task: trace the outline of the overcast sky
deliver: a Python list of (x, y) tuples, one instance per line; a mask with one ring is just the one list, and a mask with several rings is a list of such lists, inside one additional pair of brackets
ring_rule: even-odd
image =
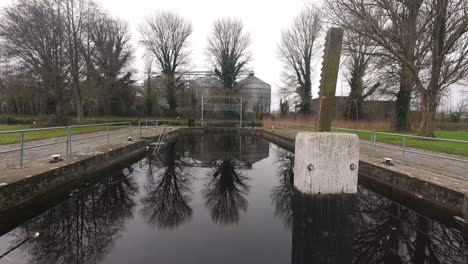
[[(196, 1), (190, 0), (153, 1), (149, 0), (100, 0), (102, 6), (116, 16), (127, 20), (132, 30), (134, 43), (137, 47), (139, 37), (137, 29), (139, 24), (143, 21), (144, 17), (158, 10), (173, 10), (191, 21), (193, 25), (193, 34), (190, 40), (192, 48), (192, 66), (194, 70), (212, 70), (205, 60), (204, 52), (207, 42), (207, 38), (212, 28), (213, 22), (220, 17), (229, 16), (242, 19), (246, 30), (251, 34), (251, 50), (253, 57), (250, 67), (255, 72), (256, 76), (271, 84), (273, 89), (273, 100), (272, 104), (274, 108), (278, 104), (277, 93), (280, 80), (281, 65), (278, 59), (276, 50), (282, 29), (288, 26), (294, 16), (299, 13), (304, 4), (303, 0), (274, 1), (264, 0), (241, 0), (231, 1), (209, 0), (200, 0)], [(137, 51), (135, 64), (140, 72), (143, 72), (142, 50), (141, 46)]]
[[(143, 71), (142, 48), (138, 46), (139, 35), (137, 30), (144, 17), (158, 10), (170, 10), (175, 11), (192, 22), (193, 32), (190, 41), (192, 45), (192, 62), (194, 70), (212, 69), (206, 63), (203, 54), (213, 22), (219, 17), (228, 16), (239, 18), (244, 22), (245, 29), (250, 32), (252, 41), (251, 48), (253, 59), (250, 68), (255, 71), (256, 76), (272, 85), (274, 98), (273, 107), (277, 105), (276, 94), (280, 80), (281, 64), (278, 59), (277, 52), (277, 44), (280, 38), (281, 30), (288, 26), (294, 16), (298, 14), (304, 5), (306, 0), (238, 0), (234, 1), (218, 0), (170, 0), (166, 1), (148, 0), (96, 0), (102, 7), (113, 15), (128, 22), (131, 29), (134, 47), (137, 47), (134, 65), (136, 70), (140, 73), (139, 79)], [(0, 0), (0, 7), (12, 2), (11, 0)]]
[[(206, 62), (204, 52), (207, 42), (207, 38), (211, 30), (213, 22), (219, 17), (228, 16), (239, 18), (244, 22), (245, 29), (251, 34), (251, 50), (253, 57), (250, 67), (259, 78), (272, 85), (272, 108), (277, 109), (279, 104), (278, 87), (281, 83), (280, 79), (282, 66), (277, 56), (277, 45), (280, 39), (281, 31), (287, 27), (304, 6), (306, 2), (313, 2), (319, 0), (237, 0), (233, 1), (219, 0), (170, 0), (166, 1), (150, 0), (95, 0), (106, 10), (116, 17), (127, 21), (131, 30), (133, 44), (136, 49), (134, 68), (139, 72), (138, 77), (140, 81), (144, 70), (143, 53), (143, 48), (138, 45), (139, 37), (138, 26), (144, 19), (148, 15), (159, 10), (170, 10), (175, 11), (192, 22), (193, 28), (193, 33), (190, 39), (192, 50), (191, 58), (193, 70), (213, 70)], [(445, 104), (451, 105), (465, 95), (460, 91), (456, 91)], [(341, 80), (337, 86), (337, 95), (347, 94), (348, 90)], [(316, 71), (314, 77), (313, 98), (317, 97), (318, 89), (317, 79), (320, 73)], [(0, 0), (0, 8), (12, 2), (12, 0)], [(320, 64), (316, 63), (315, 68), (320, 70)]]

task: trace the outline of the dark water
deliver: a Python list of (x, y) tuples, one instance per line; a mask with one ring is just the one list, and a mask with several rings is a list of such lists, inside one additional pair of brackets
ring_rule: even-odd
[(291, 153), (284, 150), (260, 138), (234, 135), (206, 135), (202, 136), (185, 136), (168, 145), (160, 156), (149, 156), (123, 170), (102, 177), (98, 184), (72, 191), (72, 196), (27, 222), (17, 222), (17, 228), (0, 237), (0, 254), (11, 251), (0, 259), (0, 263), (210, 263), (468, 263), (467, 231), (455, 225), (440, 223), (381, 196), (361, 186), (357, 195), (336, 197), (308, 197), (296, 193), (291, 186)]

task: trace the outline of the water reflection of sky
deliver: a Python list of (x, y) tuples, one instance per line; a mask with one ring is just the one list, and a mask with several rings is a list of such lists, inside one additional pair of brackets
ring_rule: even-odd
[[(94, 187), (84, 190), (26, 223), (18, 223), (18, 227), (0, 238), (0, 254), (17, 245), (22, 245), (1, 259), (0, 263), (262, 263), (467, 263), (467, 232), (444, 226), (362, 187), (356, 196), (311, 198), (296, 193), (291, 182), (291, 154), (257, 137), (206, 135), (193, 137), (184, 137), (166, 147), (161, 156), (146, 158), (122, 171), (110, 174)], [(41, 234), (38, 238), (30, 239), (38, 230)]]

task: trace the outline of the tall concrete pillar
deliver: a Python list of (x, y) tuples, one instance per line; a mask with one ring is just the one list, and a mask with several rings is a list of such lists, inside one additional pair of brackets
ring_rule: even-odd
[(318, 126), (320, 132), (331, 132), (331, 127), (332, 119), (334, 115), (336, 102), (335, 101), (335, 97), (337, 80), (343, 39), (343, 29), (339, 28), (330, 28), (327, 33), (322, 68), (322, 72), (321, 76), (318, 120), (319, 122)]
[(321, 194), (332, 194), (351, 193), (357, 193), (359, 157), (359, 140), (358, 135), (337, 133), (320, 133), (302, 132), (297, 134), (295, 143), (294, 176), (294, 186), (303, 193), (312, 195)]

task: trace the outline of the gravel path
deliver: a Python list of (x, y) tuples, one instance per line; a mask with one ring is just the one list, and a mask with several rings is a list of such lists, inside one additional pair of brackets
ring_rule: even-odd
[[(108, 141), (107, 131), (96, 132), (76, 135), (72, 137), (72, 154), (93, 152), (95, 149), (109, 144), (127, 141), (130, 134), (135, 139), (140, 138), (140, 131), (135, 127), (131, 133), (127, 127), (126, 129), (111, 130)], [(23, 158), (24, 166), (28, 166), (32, 162), (48, 160), (50, 159), (51, 155), (56, 154), (66, 155), (66, 137), (58, 137), (48, 139), (31, 141), (23, 143), (25, 148), (46, 144), (55, 143), (55, 144), (47, 146), (29, 149), (25, 149)], [(20, 152), (18, 151), (0, 154), (0, 170), (19, 166), (20, 162)], [(146, 129), (142, 129), (142, 137), (147, 136), (156, 135), (158, 128)], [(10, 144), (8, 145), (0, 145), (0, 152), (19, 148), (19, 144)]]
[[(468, 180), (468, 158), (466, 157), (431, 151), (424, 150), (413, 148), (407, 148), (407, 150), (421, 152), (430, 155), (425, 155), (405, 152), (405, 161), (403, 162), (402, 150), (391, 149), (399, 146), (377, 142), (378, 145), (375, 150), (375, 158), (392, 158), (395, 163), (404, 165), (431, 172), (464, 180)], [(295, 138), (296, 134), (302, 131), (291, 129), (273, 129), (274, 132), (288, 138)], [(370, 141), (365, 140), (361, 140), (360, 154), (369, 157), (371, 154), (370, 145)], [(428, 156), (431, 155), (437, 155), (459, 159), (466, 160), (467, 162), (456, 161), (438, 157)]]

